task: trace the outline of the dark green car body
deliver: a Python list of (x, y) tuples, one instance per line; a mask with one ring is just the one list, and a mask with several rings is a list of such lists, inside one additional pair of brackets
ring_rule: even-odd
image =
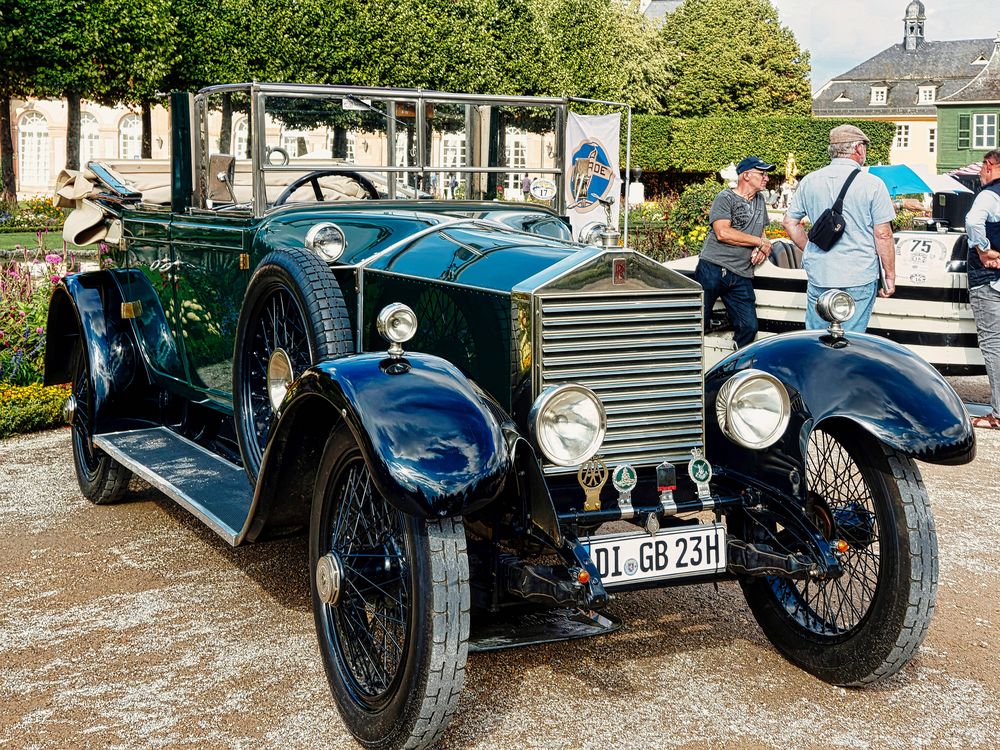
[[(597, 226), (598, 246), (575, 242), (567, 215), (602, 170), (587, 142), (571, 151), (590, 156), (567, 166), (567, 100), (247, 83), (172, 98), (173, 152), (168, 189), (136, 191), (108, 165), (90, 165), (98, 184), (90, 195), (110, 227), (113, 267), (66, 278), (55, 291), (50, 310), (46, 381), (74, 383), (68, 408), (80, 489), (95, 503), (120, 499), (131, 471), (152, 482), (233, 545), (308, 531), (314, 613), (328, 677), (347, 726), (368, 748), (424, 747), (439, 736), (456, 706), (468, 647), (470, 609), (502, 622), (505, 612), (570, 611), (573, 622), (548, 631), (512, 624), (478, 642), (490, 649), (608, 632), (619, 625), (597, 614), (617, 591), (737, 576), (769, 637), (797, 664), (836, 684), (861, 684), (895, 672), (918, 647), (930, 613), (912, 630), (896, 617), (929, 589), (937, 541), (911, 459), (956, 464), (972, 460), (976, 443), (961, 401), (930, 365), (890, 342), (831, 329), (757, 341), (704, 372), (702, 287), (628, 247), (610, 227)], [(830, 611), (827, 586), (839, 597), (871, 569), (878, 580), (862, 605)], [(897, 525), (902, 501), (919, 510), (920, 535)], [(854, 467), (849, 477), (827, 470), (831, 454)], [(525, 201), (498, 200), (523, 178)], [(516, 163), (517, 145), (538, 155), (535, 163)], [(427, 675), (438, 662), (452, 665), (446, 679)], [(601, 529), (614, 522), (631, 524), (631, 531)], [(851, 623), (855, 610), (874, 613)]]

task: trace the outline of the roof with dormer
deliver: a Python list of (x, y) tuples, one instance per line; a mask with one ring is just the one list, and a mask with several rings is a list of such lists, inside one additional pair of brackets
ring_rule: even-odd
[(1000, 35), (994, 42), (993, 53), (988, 63), (971, 82), (955, 93), (943, 99), (940, 103), (945, 104), (967, 104), (987, 102), (991, 103), (1000, 102)]
[[(814, 95), (812, 109), (814, 116), (893, 118), (924, 115), (935, 117), (934, 103), (918, 104), (920, 86), (935, 86), (935, 99), (940, 100), (956, 94), (969, 86), (987, 68), (995, 46), (993, 38), (966, 40), (936, 41), (921, 40), (915, 50), (907, 50), (903, 43), (893, 45), (830, 81)], [(872, 86), (886, 86), (885, 104), (872, 104)]]

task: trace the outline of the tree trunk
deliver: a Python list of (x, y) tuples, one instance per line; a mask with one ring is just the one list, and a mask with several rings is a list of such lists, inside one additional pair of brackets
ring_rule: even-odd
[(0, 202), (9, 203), (17, 201), (14, 167), (14, 149), (11, 125), (11, 101), (9, 95), (1, 95), (0, 100), (0, 180), (2, 180), (2, 189), (0, 189)]
[(335, 126), (333, 131), (332, 150), (332, 157), (337, 158), (346, 159), (347, 155), (347, 131), (345, 127), (341, 126)]
[(81, 98), (79, 94), (69, 93), (66, 98), (67, 104), (66, 162), (64, 166), (68, 169), (76, 170), (80, 169), (80, 141), (81, 119)]
[(227, 92), (222, 94), (222, 114), (220, 135), (219, 142), (219, 153), (224, 154), (231, 154), (232, 123), (233, 117), (232, 100), (231, 93)]
[(151, 108), (151, 104), (149, 100), (144, 100), (141, 104), (141, 159), (152, 159)]

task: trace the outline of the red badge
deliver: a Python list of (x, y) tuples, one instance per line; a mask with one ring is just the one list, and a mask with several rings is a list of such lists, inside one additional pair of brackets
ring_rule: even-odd
[(625, 258), (617, 258), (613, 260), (613, 285), (619, 285), (627, 283), (627, 263)]

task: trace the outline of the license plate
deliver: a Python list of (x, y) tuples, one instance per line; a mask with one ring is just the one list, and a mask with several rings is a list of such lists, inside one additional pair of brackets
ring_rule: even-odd
[(688, 577), (724, 572), (726, 568), (726, 529), (720, 522), (660, 530), (654, 537), (642, 532), (593, 537), (584, 542), (606, 588), (643, 581)]

